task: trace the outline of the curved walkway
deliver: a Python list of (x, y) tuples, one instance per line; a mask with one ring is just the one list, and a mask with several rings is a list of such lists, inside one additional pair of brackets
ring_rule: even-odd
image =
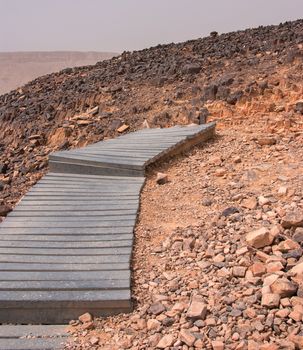
[(0, 226), (0, 323), (35, 323), (54, 324), (65, 323), (85, 312), (89, 312), (95, 315), (107, 315), (131, 311), (130, 263), (133, 240), (133, 232), (139, 207), (140, 192), (145, 180), (144, 173), (147, 165), (161, 158), (175, 154), (212, 137), (215, 129), (215, 124), (199, 125), (164, 129), (146, 129), (113, 139), (97, 143), (81, 149), (53, 153), (50, 157), (50, 172), (31, 189)]

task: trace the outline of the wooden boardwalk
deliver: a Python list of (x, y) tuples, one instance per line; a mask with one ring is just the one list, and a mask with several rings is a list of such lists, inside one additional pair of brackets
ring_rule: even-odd
[(50, 157), (50, 172), (31, 189), (0, 226), (0, 323), (29, 323), (58, 324), (67, 322), (86, 312), (96, 315), (108, 315), (131, 311), (132, 307), (131, 298), (130, 267), (133, 239), (133, 233), (139, 207), (140, 192), (145, 181), (144, 172), (147, 165), (161, 158), (172, 155), (212, 137), (215, 129), (214, 124), (196, 126), (176, 127), (165, 129), (147, 129), (85, 147), (81, 149), (54, 153)]
[(58, 350), (62, 349), (68, 335), (65, 330), (66, 326), (56, 325), (22, 325), (18, 326), (12, 325), (2, 325), (0, 328), (0, 350)]

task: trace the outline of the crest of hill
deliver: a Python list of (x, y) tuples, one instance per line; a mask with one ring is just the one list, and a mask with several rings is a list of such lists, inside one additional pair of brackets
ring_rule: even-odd
[(0, 53), (0, 94), (6, 93), (40, 76), (58, 71), (68, 67), (91, 65), (102, 60), (111, 58), (118, 54), (107, 52), (84, 52), (62, 51), (57, 51), (55, 52), (4, 52)]

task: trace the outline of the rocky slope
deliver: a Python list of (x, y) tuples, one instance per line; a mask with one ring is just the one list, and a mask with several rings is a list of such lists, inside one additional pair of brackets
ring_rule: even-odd
[[(159, 349), (186, 350), (198, 349), (221, 350), (227, 349), (248, 350), (291, 350), (303, 348), (303, 181), (302, 171), (303, 147), (303, 133), (294, 124), (291, 130), (280, 125), (274, 127), (265, 116), (249, 125), (245, 122), (220, 128), (216, 139), (179, 157), (150, 169), (148, 179), (142, 194), (141, 210), (135, 233), (135, 248), (133, 260), (133, 293), (135, 309), (131, 314), (93, 320), (89, 314), (71, 322), (69, 329), (71, 337), (66, 349), (84, 349), (120, 350)], [(167, 182), (161, 186), (156, 181), (158, 171), (167, 174)], [(275, 133), (263, 135), (269, 127)]]
[(270, 118), (273, 114), (286, 123), (291, 123), (291, 117), (302, 114), (302, 65), (303, 19), (274, 26), (264, 27), (220, 35), (213, 33), (208, 37), (179, 44), (164, 45), (132, 53), (126, 52), (119, 56), (92, 66), (68, 69), (36, 79), (23, 87), (8, 94), (0, 96), (0, 162), (1, 182), (0, 203), (3, 215), (37, 179), (47, 168), (47, 156), (52, 150), (80, 146), (118, 134), (117, 129), (124, 123), (130, 126), (129, 130), (139, 128), (146, 119), (151, 126), (167, 126), (177, 123), (184, 123), (202, 121), (208, 113), (207, 106), (215, 101), (215, 108), (209, 108), (213, 119), (232, 118), (236, 120), (239, 115), (251, 120), (254, 114), (261, 111)]
[(60, 51), (56, 52), (0, 52), (0, 94), (3, 94), (15, 89), (36, 78), (43, 75), (53, 73), (68, 67), (83, 66), (95, 64), (99, 61), (110, 58), (118, 54), (102, 52), (87, 52)]

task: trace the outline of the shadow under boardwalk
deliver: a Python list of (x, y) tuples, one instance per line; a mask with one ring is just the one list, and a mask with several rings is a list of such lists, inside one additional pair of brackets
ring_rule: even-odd
[(29, 323), (58, 324), (67, 322), (88, 311), (95, 316), (102, 316), (131, 311), (130, 263), (133, 243), (133, 233), (139, 208), (140, 192), (145, 181), (144, 172), (147, 165), (163, 157), (171, 156), (208, 139), (214, 135), (215, 124), (199, 125), (162, 129), (146, 129), (113, 139), (97, 143), (81, 149), (53, 153), (50, 157), (50, 172), (31, 189), (0, 226), (0, 323)]

